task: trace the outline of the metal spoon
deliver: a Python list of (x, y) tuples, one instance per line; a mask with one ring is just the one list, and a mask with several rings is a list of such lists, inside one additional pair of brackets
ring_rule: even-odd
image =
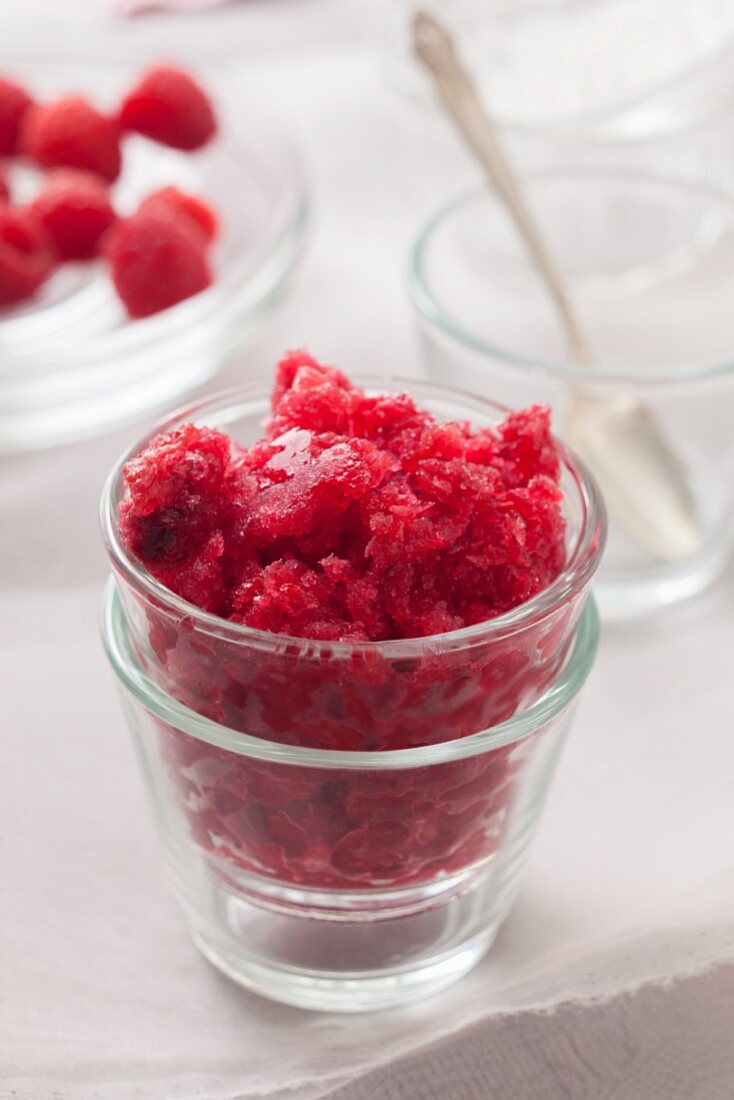
[[(694, 553), (701, 546), (701, 532), (694, 499), (681, 461), (663, 435), (650, 410), (632, 399), (604, 399), (575, 389), (566, 423), (566, 437), (597, 476), (610, 510), (624, 531), (638, 544), (659, 560), (673, 562)], [(567, 293), (562, 276), (537, 227), (494, 128), (455, 49), (451, 34), (433, 17), (419, 10), (413, 20), (413, 42), (415, 53), (431, 72), (441, 101), (483, 167), (490, 182), (506, 204), (558, 310), (565, 329), (570, 355), (577, 364), (592, 364), (587, 343)]]

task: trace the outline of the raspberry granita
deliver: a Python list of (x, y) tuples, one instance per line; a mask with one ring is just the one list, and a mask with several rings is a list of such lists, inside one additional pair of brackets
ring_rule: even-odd
[[(184, 422), (155, 437), (123, 467), (111, 546), (128, 627), (139, 660), (157, 684), (192, 710), (229, 729), (274, 743), (369, 754), (454, 741), (498, 724), (543, 695), (563, 664), (599, 553), (603, 534), (590, 522), (585, 502), (573, 539), (566, 527), (562, 472), (578, 497), (584, 483), (550, 435), (549, 414), (543, 406), (516, 412), (491, 425), (438, 419), (406, 393), (364, 391), (300, 351), (282, 360), (261, 438), (245, 446), (216, 428)], [(526, 741), (438, 764), (377, 771), (257, 760), (199, 740), (160, 722), (162, 757), (198, 844), (228, 864), (291, 884), (325, 888), (400, 886), (458, 872), (491, 856), (498, 846), (528, 746)]]
[(406, 394), (370, 397), (334, 368), (324, 368), (303, 352), (280, 362), (273, 398), (273, 411), (261, 441), (245, 450), (218, 431), (186, 425), (155, 439), (124, 471), (129, 495), (121, 510), (122, 533), (128, 548), (164, 586), (206, 611), (258, 629), (310, 639), (369, 641), (425, 636), (457, 629), (492, 618), (531, 598), (557, 576), (565, 562), (564, 526), (558, 485), (559, 461), (550, 434), (548, 409), (537, 407), (511, 415), (496, 429), (473, 430), (467, 423), (438, 423)]

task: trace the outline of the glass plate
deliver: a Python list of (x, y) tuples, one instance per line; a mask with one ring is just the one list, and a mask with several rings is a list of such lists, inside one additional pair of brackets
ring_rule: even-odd
[[(164, 406), (211, 377), (229, 355), (251, 337), (278, 302), (302, 250), (307, 218), (306, 188), (302, 168), (294, 149), (256, 102), (245, 101), (220, 87), (214, 89), (221, 124), (219, 136), (196, 154), (178, 152), (130, 134), (124, 141), (124, 170), (113, 190), (115, 206), (122, 214), (131, 212), (148, 192), (171, 183), (209, 198), (220, 214), (222, 229), (213, 251), (215, 283), (204, 292), (150, 318), (129, 322), (101, 262), (63, 265), (33, 301), (0, 312), (0, 452), (34, 449), (91, 436)], [(0, 71), (26, 83), (40, 98), (77, 90), (90, 95), (101, 108), (112, 110), (134, 72), (74, 66), (0, 64)], [(38, 185), (38, 173), (29, 165), (16, 160), (10, 167), (14, 200), (25, 201)]]

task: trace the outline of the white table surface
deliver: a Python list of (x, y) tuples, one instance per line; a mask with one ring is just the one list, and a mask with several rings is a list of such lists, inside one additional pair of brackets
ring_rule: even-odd
[[(96, 1100), (241, 1100), (252, 1097), (410, 1100), (569, 1097), (585, 1100), (729, 1100), (734, 1094), (734, 945), (734, 710), (732, 703), (734, 570), (712, 592), (652, 624), (608, 629), (557, 778), (517, 906), (489, 957), (461, 984), (433, 1001), (398, 1012), (354, 1019), (308, 1014), (264, 1002), (229, 985), (198, 956), (162, 883), (153, 832), (112, 681), (97, 638), (96, 611), (106, 569), (96, 525), (96, 502), (104, 474), (142, 424), (80, 446), (0, 460), (0, 701), (5, 742), (0, 798), (0, 1098)], [(387, 365), (408, 374), (421, 372), (411, 316), (402, 283), (406, 243), (424, 212), (470, 170), (438, 158), (433, 138), (381, 84), (363, 39), (364, 7), (353, 0), (249, 0), (203, 17), (150, 17), (120, 26), (101, 0), (2, 0), (0, 54), (16, 51), (33, 38), (37, 53), (79, 47), (80, 35), (111, 56), (137, 60), (162, 54), (208, 65), (231, 61), (237, 82), (270, 102), (300, 141), (314, 190), (312, 242), (292, 297), (267, 332), (210, 388), (268, 374), (282, 348), (307, 344), (316, 355), (355, 371)]]

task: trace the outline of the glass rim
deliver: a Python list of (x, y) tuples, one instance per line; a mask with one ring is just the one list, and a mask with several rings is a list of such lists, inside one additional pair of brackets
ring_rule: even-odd
[(461, 738), (425, 746), (391, 750), (367, 751), (319, 749), (278, 743), (224, 726), (192, 710), (166, 692), (144, 671), (134, 653), (115, 580), (111, 575), (104, 589), (100, 615), (101, 634), (107, 657), (120, 684), (147, 710), (170, 726), (200, 741), (236, 754), (270, 762), (317, 768), (383, 771), (429, 766), (470, 757), (518, 742), (546, 725), (570, 706), (583, 686), (592, 668), (598, 647), (599, 617), (592, 595), (587, 599), (578, 622), (569, 654), (559, 674), (540, 699), (501, 723)]
[[(195, 622), (199, 633), (266, 651), (276, 651), (297, 646), (303, 655), (314, 658), (327, 654), (331, 660), (379, 654), (386, 659), (417, 658), (428, 652), (442, 652), (509, 636), (543, 620), (588, 584), (599, 563), (607, 532), (606, 508), (599, 487), (587, 468), (563, 443), (554, 437), (562, 465), (572, 477), (583, 511), (577, 541), (563, 570), (551, 585), (503, 615), (453, 631), (420, 637), (382, 641), (319, 641), (265, 631), (226, 620), (182, 599), (159, 582), (128, 553), (118, 536), (116, 509), (121, 495), (123, 468), (155, 435), (210, 412), (232, 410), (257, 400), (268, 400), (270, 391), (261, 381), (223, 391), (179, 409), (162, 420), (124, 452), (113, 467), (105, 483), (100, 502), (100, 520), (105, 547), (114, 569), (128, 584), (179, 622), (184, 618)], [(392, 375), (380, 377), (357, 376), (356, 382), (377, 389), (392, 384), (435, 397), (460, 401), (479, 409), (506, 414), (509, 410), (503, 405), (452, 387)]]
[[(540, 373), (563, 381), (587, 384), (660, 386), (723, 378), (734, 372), (734, 358), (643, 368), (624, 363), (614, 366), (590, 367), (564, 359), (552, 360), (516, 351), (511, 347), (485, 339), (472, 331), (442, 306), (429, 288), (425, 273), (426, 255), (434, 233), (456, 210), (483, 195), (492, 200), (494, 194), (485, 184), (461, 192), (446, 201), (431, 214), (414, 237), (410, 246), (406, 280), (409, 297), (418, 315), (449, 338), (477, 353), (535, 373)], [(628, 181), (648, 186), (661, 186), (685, 193), (694, 193), (719, 202), (734, 216), (734, 198), (723, 189), (703, 182), (692, 182), (646, 171), (590, 167), (544, 169), (528, 172), (524, 178), (529, 183), (590, 178), (600, 180)]]

